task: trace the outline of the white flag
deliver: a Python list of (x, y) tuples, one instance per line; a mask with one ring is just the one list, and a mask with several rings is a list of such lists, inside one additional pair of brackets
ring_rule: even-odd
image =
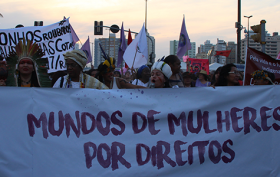
[(136, 37), (130, 44), (126, 49), (124, 54), (123, 57), (125, 61), (131, 69), (133, 64), (133, 68), (138, 68), (142, 66), (143, 65), (147, 64), (148, 58), (148, 51), (147, 40), (146, 35), (145, 26), (143, 25), (142, 29)]

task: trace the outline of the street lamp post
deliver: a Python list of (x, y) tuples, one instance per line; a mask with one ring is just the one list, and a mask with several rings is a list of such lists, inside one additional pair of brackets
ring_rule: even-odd
[(243, 17), (248, 18), (248, 23), (247, 36), (248, 34), (247, 39), (247, 49), (249, 46), (249, 36), (250, 38), (249, 34), (249, 30), (250, 32), (249, 27), (249, 19), (254, 16), (251, 15), (249, 16), (245, 16)]
[(147, 0), (144, 1), (146, 1), (145, 6), (146, 4), (145, 9), (145, 28), (147, 33)]

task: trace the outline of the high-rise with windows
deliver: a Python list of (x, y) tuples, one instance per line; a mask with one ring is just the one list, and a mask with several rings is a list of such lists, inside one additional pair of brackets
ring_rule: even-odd
[[(274, 32), (272, 36), (268, 33), (267, 33), (265, 38), (266, 42), (265, 47), (265, 53), (275, 59), (280, 51), (280, 37), (278, 34), (278, 32)], [(245, 61), (246, 56), (246, 52), (248, 40), (247, 35), (246, 35), (244, 39), (241, 40), (241, 60)], [(261, 51), (261, 44), (257, 42), (254, 42), (254, 40), (250, 38), (249, 39), (249, 47)], [(252, 33), (250, 33), (250, 36), (254, 34)]]
[[(170, 41), (170, 55), (176, 55), (177, 53), (178, 45), (179, 41), (177, 40), (172, 40), (174, 41)], [(192, 49), (187, 51), (185, 55), (187, 55), (191, 58), (195, 58), (196, 54), (196, 44), (195, 42), (191, 42), (191, 45)], [(181, 60), (182, 62), (182, 59)]]

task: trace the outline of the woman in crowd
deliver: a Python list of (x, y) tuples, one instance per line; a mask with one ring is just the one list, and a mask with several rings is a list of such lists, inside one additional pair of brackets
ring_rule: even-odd
[(131, 83), (133, 79), (133, 77), (130, 69), (128, 69), (123, 76), (123, 77), (127, 82)]
[(83, 72), (84, 67), (87, 63), (87, 57), (83, 50), (78, 49), (76, 50), (69, 51), (64, 54), (63, 55), (66, 63), (67, 71), (68, 74), (64, 76), (59, 78), (54, 85), (53, 88), (83, 88), (104, 89), (108, 89), (105, 85), (95, 78), (84, 73)]
[(149, 87), (150, 84), (150, 80), (151, 74), (149, 67), (145, 65), (143, 65), (138, 69), (137, 73), (136, 78), (132, 83), (134, 85), (141, 85), (139, 86)]
[(121, 75), (120, 71), (114, 71), (114, 77), (121, 77)]
[(252, 75), (252, 76), (254, 80), (254, 85), (276, 85), (274, 84), (275, 76), (274, 74), (267, 71), (262, 70), (259, 70), (255, 71)]
[(198, 74), (198, 79), (196, 81), (196, 85), (194, 86), (199, 87), (206, 87), (212, 85), (210, 84), (212, 83), (208, 82), (208, 78), (207, 73), (205, 70), (201, 70)]
[(98, 74), (98, 70), (96, 69), (91, 69), (89, 70), (85, 73), (91, 76), (96, 78), (96, 77)]
[(108, 88), (112, 89), (116, 89), (133, 88), (144, 88), (146, 87), (134, 85), (125, 80), (125, 79), (117, 77), (114, 77), (115, 64), (115, 60), (112, 58), (106, 58), (104, 62), (100, 64), (98, 68), (99, 74), (99, 80), (105, 84)]
[(239, 81), (238, 83), (239, 77), (239, 72), (234, 64), (228, 64), (224, 66), (221, 69), (217, 82), (216, 81), (215, 86), (239, 86)]
[(172, 73), (170, 66), (166, 63), (162, 61), (158, 61), (154, 63), (151, 69), (152, 70), (151, 75), (151, 88), (170, 88), (169, 81), (168, 79), (171, 77)]
[(6, 59), (8, 68), (7, 86), (30, 87), (51, 87), (51, 82), (47, 73), (48, 58), (41, 58), (44, 54), (39, 47), (37, 43), (32, 43), (32, 41), (23, 39), (15, 46), (15, 52), (11, 52)]
[(172, 75), (169, 79), (169, 86), (172, 87), (176, 85), (181, 88), (183, 88), (184, 87), (183, 80), (182, 76), (180, 72), (181, 70), (180, 71), (181, 66), (181, 62), (177, 56), (173, 55), (171, 55), (167, 56), (164, 60), (165, 64), (166, 62), (170, 67), (172, 71)]
[(192, 74), (190, 72), (186, 72), (182, 74), (183, 79), (184, 83), (184, 87), (195, 87), (195, 84), (192, 80)]
[(220, 71), (222, 67), (218, 67), (214, 73), (211, 80), (211, 85), (214, 85), (216, 82), (219, 76)]

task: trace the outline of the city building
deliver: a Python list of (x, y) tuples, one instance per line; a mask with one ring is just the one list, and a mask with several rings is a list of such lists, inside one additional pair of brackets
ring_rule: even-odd
[[(217, 37), (217, 44), (213, 47), (212, 52), (216, 53), (216, 51), (223, 51), (227, 49), (227, 46), (225, 41), (223, 40), (219, 40)], [(210, 61), (209, 65), (211, 63), (216, 63), (225, 64), (226, 62), (226, 57), (224, 56), (216, 55), (215, 57), (215, 53), (214, 55), (212, 55), (210, 60), (209, 63)]]
[(190, 50), (188, 50), (188, 56), (191, 58), (195, 58), (196, 54), (196, 43), (195, 42), (191, 42), (192, 49)]
[(233, 63), (237, 63), (236, 58), (237, 58), (237, 54), (236, 52), (237, 48), (237, 44), (234, 43), (236, 42), (228, 42), (226, 46), (226, 50), (231, 50), (231, 52), (227, 58), (226, 59), (226, 64)]
[[(148, 49), (148, 58), (149, 56), (148, 62), (149, 60), (148, 64), (154, 63), (155, 61), (156, 56), (155, 51), (155, 39), (152, 35), (151, 37), (148, 32), (146, 34), (150, 37), (147, 37)], [(150, 59), (152, 56), (152, 61), (150, 61)], [(150, 55), (153, 54), (153, 56)]]
[(76, 43), (74, 49), (79, 49), (79, 43)]
[[(280, 51), (280, 37), (278, 34), (278, 32), (274, 32), (272, 36), (268, 33), (266, 33), (266, 39), (265, 37), (266, 42), (265, 47), (265, 53), (273, 58), (277, 58), (277, 56)], [(246, 55), (246, 51), (248, 44), (248, 39), (246, 34), (245, 37), (245, 38), (241, 40), (241, 60), (245, 61)], [(249, 47), (261, 51), (261, 44), (257, 42), (253, 42), (255, 41), (250, 37), (255, 33), (250, 33), (249, 43)]]
[(210, 49), (211, 51), (211, 47), (214, 46), (214, 45), (210, 43), (210, 40), (206, 40), (204, 43), (204, 45), (201, 44), (199, 48), (198, 54), (199, 53), (206, 53), (207, 54)]
[(197, 53), (195, 58), (200, 59), (208, 59), (208, 57), (206, 53)]
[[(94, 44), (94, 68), (96, 68), (98, 67), (100, 63), (104, 62), (103, 54), (102, 53), (100, 48), (99, 43), (103, 46), (102, 47), (106, 53), (107, 54), (111, 57), (115, 58), (117, 64), (119, 46), (120, 44), (120, 39), (116, 37), (115, 33), (111, 33), (109, 38), (101, 38), (95, 39)], [(153, 36), (149, 36), (148, 38), (147, 36), (148, 54), (148, 61), (151, 61), (150, 60), (150, 55), (153, 50), (154, 55), (153, 57), (153, 61), (154, 63), (155, 53), (155, 46), (153, 45), (154, 43), (155, 45), (155, 40)], [(123, 64), (122, 66), (124, 66), (124, 61)], [(126, 42), (127, 44), (127, 40), (126, 38)], [(153, 42), (153, 44), (152, 45), (152, 40)], [(150, 64), (149, 62), (147, 63)]]
[[(178, 45), (179, 41), (177, 40), (172, 40), (174, 41), (170, 41), (170, 55), (176, 55), (177, 53)], [(192, 49), (187, 51), (185, 55), (187, 55), (191, 58), (195, 58), (196, 50), (196, 44), (195, 42), (191, 42), (191, 45)], [(180, 60), (183, 61), (182, 57)]]

